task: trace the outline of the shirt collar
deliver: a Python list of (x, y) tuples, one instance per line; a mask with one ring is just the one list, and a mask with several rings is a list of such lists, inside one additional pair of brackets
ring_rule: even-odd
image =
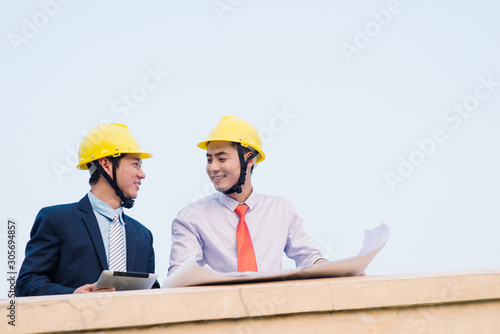
[(255, 207), (257, 200), (257, 195), (252, 189), (252, 192), (245, 202), (244, 203), (240, 203), (232, 198), (221, 192), (217, 194), (219, 194), (219, 198), (222, 204), (231, 211), (234, 211), (236, 207), (240, 204), (245, 204), (249, 207), (249, 211), (250, 211)]
[(89, 200), (92, 207), (94, 211), (95, 211), (101, 215), (108, 218), (108, 219), (113, 220), (116, 211), (119, 214), (120, 222), (124, 223), (122, 216), (123, 210), (121, 206), (115, 210), (109, 206), (109, 205), (97, 197), (90, 191), (88, 193)]

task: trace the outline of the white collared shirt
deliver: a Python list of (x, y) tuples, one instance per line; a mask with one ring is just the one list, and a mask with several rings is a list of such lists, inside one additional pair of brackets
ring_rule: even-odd
[[(182, 209), (172, 223), (172, 244), (168, 274), (172, 274), (181, 263), (194, 254), (196, 259), (203, 265), (207, 264), (216, 271), (223, 272), (234, 272), (238, 270), (236, 243), (236, 229), (239, 219), (234, 210), (239, 203), (235, 200), (222, 193), (217, 192), (191, 204)], [(262, 272), (278, 271), (282, 269), (282, 263), (283, 251), (290, 258), (295, 261), (297, 267), (304, 267), (312, 265), (317, 259), (321, 258), (321, 253), (312, 244), (308, 236), (303, 230), (301, 218), (287, 199), (281, 197), (252, 193), (245, 202), (249, 207), (245, 217), (251, 236), (255, 252), (258, 270)]]

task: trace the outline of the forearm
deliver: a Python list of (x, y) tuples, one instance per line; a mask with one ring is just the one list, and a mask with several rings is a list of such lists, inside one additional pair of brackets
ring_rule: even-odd
[(182, 222), (177, 219), (172, 224), (172, 237), (171, 235), (172, 243), (170, 257), (170, 263), (168, 271), (168, 275), (171, 275), (183, 262), (194, 254), (197, 254), (197, 261), (203, 257), (203, 252), (202, 245), (197, 235)]
[(31, 273), (29, 274), (24, 274), (19, 277), (16, 283), (15, 293), (17, 297), (28, 296), (50, 295), (63, 294), (72, 294), (75, 290), (75, 288), (67, 287), (51, 282), (47, 276), (41, 275)]

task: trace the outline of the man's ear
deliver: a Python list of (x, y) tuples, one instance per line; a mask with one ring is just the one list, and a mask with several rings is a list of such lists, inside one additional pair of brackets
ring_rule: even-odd
[[(256, 157), (252, 158), (249, 162), (248, 160), (247, 168), (251, 168), (255, 163), (256, 161)], [(252, 154), (252, 152), (247, 152), (249, 153), (245, 154), (245, 162)]]
[(107, 173), (108, 175), (112, 177), (112, 168), (113, 164), (109, 158), (105, 157), (104, 157), (100, 159), (99, 158), (99, 162), (103, 168)]

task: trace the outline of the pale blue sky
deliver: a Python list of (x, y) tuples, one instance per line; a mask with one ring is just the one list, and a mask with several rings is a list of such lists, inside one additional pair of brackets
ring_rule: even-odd
[[(78, 201), (88, 190), (88, 173), (74, 169), (78, 144), (88, 130), (104, 121), (126, 123), (144, 148), (155, 155), (143, 164), (147, 175), (134, 208), (127, 212), (150, 228), (155, 236), (156, 264), (161, 283), (167, 271), (170, 246), (170, 223), (182, 206), (213, 190), (204, 171), (205, 153), (196, 147), (223, 115), (237, 115), (254, 124), (265, 137), (267, 158), (252, 175), (256, 192), (287, 196), (304, 219), (304, 225), (314, 243), (332, 260), (355, 255), (360, 248), (364, 230), (385, 222), (392, 231), (388, 243), (367, 270), (368, 275), (493, 268), (499, 268), (500, 198), (500, 130), (500, 36), (499, 5), (491, 1), (359, 1), (350, 3), (333, 1), (150, 1), (146, 3), (133, 1), (70, 1), (64, 5), (52, 0), (1, 3), (0, 18), (0, 103), (3, 115), (0, 134), (6, 148), (0, 218), (6, 224), (8, 218), (17, 219), (18, 260), (20, 264), (34, 218), (42, 206)], [(431, 145), (429, 141), (437, 130), (441, 141)], [(427, 143), (427, 154), (415, 143)], [(345, 54), (345, 44), (358, 51)], [(5, 243), (5, 230), (0, 230), (1, 241)], [(402, 166), (411, 159), (417, 166)], [(463, 105), (461, 115), (453, 106)]]

